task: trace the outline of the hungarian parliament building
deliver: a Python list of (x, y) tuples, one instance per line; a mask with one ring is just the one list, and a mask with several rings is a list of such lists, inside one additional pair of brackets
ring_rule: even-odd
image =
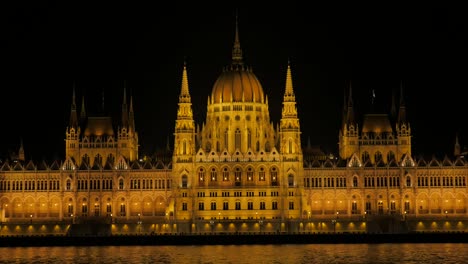
[(169, 159), (144, 159), (139, 157), (139, 142), (133, 107), (133, 99), (123, 91), (121, 117), (117, 122), (109, 116), (91, 115), (86, 112), (84, 98), (77, 106), (74, 88), (71, 103), (69, 124), (65, 126), (65, 158), (50, 163), (26, 161), (22, 143), (16, 160), (3, 160), (0, 164), (0, 219), (2, 223), (77, 223), (89, 220), (106, 221), (118, 225), (134, 223), (152, 225), (157, 233), (168, 227), (172, 232), (249, 231), (301, 231), (310, 223), (312, 231), (321, 223), (327, 228), (339, 221), (348, 223), (347, 230), (360, 230), (362, 224), (373, 219), (419, 220), (432, 219), (468, 220), (468, 196), (467, 191), (468, 163), (457, 139), (454, 145), (454, 155), (443, 159), (416, 159), (412, 154), (412, 134), (402, 89), (394, 103), (392, 113), (370, 113), (359, 118), (355, 116), (352, 89), (346, 92), (338, 140), (339, 152), (335, 155), (315, 155), (310, 153), (310, 146), (301, 141), (301, 131), (290, 64), (285, 73), (285, 82), (280, 123), (274, 124), (270, 118), (268, 99), (259, 80), (250, 67), (244, 64), (236, 25), (231, 61), (216, 80), (208, 99), (206, 118), (200, 125), (195, 123), (186, 64), (183, 66), (173, 144)]

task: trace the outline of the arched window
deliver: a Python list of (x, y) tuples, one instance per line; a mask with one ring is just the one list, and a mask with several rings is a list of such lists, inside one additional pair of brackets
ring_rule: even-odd
[(250, 166), (247, 170), (247, 180), (249, 181), (253, 181), (254, 172), (252, 168)]
[(290, 187), (294, 187), (294, 175), (290, 174), (288, 176), (288, 186)]
[(235, 148), (237, 149), (241, 149), (241, 132), (239, 128), (237, 128), (235, 132)]
[(241, 185), (242, 173), (241, 169), (237, 167), (234, 172), (235, 182), (235, 186), (239, 186)]
[(125, 189), (124, 188), (124, 180), (123, 179), (119, 179), (119, 190)]
[(250, 129), (247, 129), (247, 148), (251, 148), (252, 146), (251, 147), (252, 141), (251, 133)]
[(187, 154), (187, 143), (185, 139), (183, 142), (182, 150), (182, 154), (184, 155)]
[(205, 170), (202, 168), (200, 168), (198, 174), (199, 178), (199, 182), (204, 182), (205, 178)]
[(228, 129), (226, 129), (224, 135), (224, 148), (227, 149), (228, 149), (228, 143), (229, 139), (228, 136)]
[(71, 181), (69, 178), (66, 182), (66, 190), (71, 190)]
[(271, 183), (272, 186), (277, 186), (278, 184), (278, 172), (276, 168), (277, 167), (272, 167), (270, 171)]
[(217, 181), (217, 173), (215, 168), (212, 168), (211, 173), (211, 181)]
[(182, 182), (181, 180), (182, 186), (180, 187), (184, 188), (187, 188), (188, 181), (188, 177), (185, 175), (182, 176)]
[(411, 178), (412, 177), (408, 176), (406, 178), (406, 185), (407, 187), (411, 187)]
[(288, 149), (287, 153), (293, 153), (293, 144), (292, 139), (289, 139), (288, 144)]
[(355, 175), (353, 178), (353, 187), (358, 187), (358, 179)]
[(394, 152), (390, 151), (389, 151), (387, 155), (387, 160), (390, 161), (395, 159), (395, 155)]
[(263, 167), (261, 167), (259, 171), (259, 181), (265, 181), (265, 171)]
[(223, 181), (229, 181), (229, 172), (228, 168), (225, 167), (223, 170), (222, 175), (223, 173)]

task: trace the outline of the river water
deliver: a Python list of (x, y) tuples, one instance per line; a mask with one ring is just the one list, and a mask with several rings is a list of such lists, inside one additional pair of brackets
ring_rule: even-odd
[(403, 263), (408, 264), (412, 263), (425, 264), (442, 263), (446, 264), (455, 263), (468, 263), (468, 244), (458, 243), (398, 244), (321, 244), (297, 245), (293, 244), (279, 245), (257, 245), (207, 246), (203, 245), (197, 246), (103, 246), (81, 247), (76, 246), (64, 247), (20, 247), (14, 248), (0, 247), (0, 263), (58, 263), (62, 264), (71, 263), (107, 263), (111, 264), (124, 263), (128, 264), (137, 263), (175, 263), (179, 264), (186, 263), (231, 263), (235, 264), (248, 263), (286, 263), (290, 264), (301, 263), (325, 263), (329, 264), (338, 263), (369, 263), (376, 264)]

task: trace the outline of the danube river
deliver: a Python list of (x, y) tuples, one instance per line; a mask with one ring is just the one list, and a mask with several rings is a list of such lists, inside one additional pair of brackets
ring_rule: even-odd
[(8, 247), (0, 248), (0, 263), (33, 263), (37, 264), (48, 263), (107, 263), (111, 264), (126, 263), (231, 263), (239, 264), (244, 263), (328, 263), (370, 263), (374, 264), (405, 263), (429, 264), (436, 263), (467, 263), (468, 259), (467, 243), (432, 243), (428, 244), (408, 243), (395, 244), (322, 244), (294, 245), (290, 244), (280, 245), (257, 245), (207, 246), (203, 245), (197, 246), (102, 246), (80, 247), (76, 246), (52, 247)]

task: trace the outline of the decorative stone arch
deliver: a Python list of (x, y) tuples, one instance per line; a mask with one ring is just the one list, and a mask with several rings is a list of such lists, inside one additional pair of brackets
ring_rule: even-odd
[(466, 205), (466, 201), (467, 197), (466, 193), (461, 192), (457, 192), (455, 195), (455, 200), (456, 198), (455, 205), (455, 213), (458, 214), (466, 214), (467, 210)]
[(73, 196), (71, 195), (66, 195), (66, 196), (62, 198), (62, 208), (63, 216), (66, 217), (70, 217), (74, 216), (75, 212), (76, 205), (76, 201), (75, 201)]
[(152, 197), (148, 195), (147, 195), (143, 197), (142, 202), (142, 216), (152, 216), (153, 214), (154, 203)]
[(44, 217), (47, 217), (49, 212), (49, 206), (48, 199), (44, 196), (40, 196), (37, 200), (38, 204), (37, 211), (36, 209), (37, 215), (38, 218)]
[(122, 190), (126, 189), (125, 186), (126, 186), (124, 177), (123, 176), (119, 176), (117, 179), (117, 186), (116, 186), (118, 190)]
[(31, 218), (31, 216), (34, 217), (36, 217), (36, 204), (35, 200), (32, 196), (28, 195), (28, 196), (24, 198), (24, 209), (25, 217), (27, 217)]
[(114, 201), (114, 211), (116, 215), (116, 217), (124, 217), (129, 215), (129, 210), (127, 204), (128, 201), (127, 200), (123, 195), (118, 195)]
[(442, 200), (442, 198), (441, 194), (437, 192), (434, 192), (430, 194), (429, 198), (429, 202), (428, 209), (429, 209), (431, 214), (438, 214), (442, 213), (444, 204)]
[(55, 195), (50, 197), (49, 198), (49, 215), (47, 216), (56, 218), (60, 217), (61, 211), (61, 200), (59, 196)]
[(154, 203), (155, 207), (154, 212), (155, 210), (155, 216), (165, 216), (166, 214), (166, 210), (167, 204), (166, 206), (166, 201), (163, 196), (157, 196)]
[(353, 215), (358, 215), (363, 213), (364, 211), (364, 207), (363, 200), (361, 196), (358, 192), (353, 192), (350, 197), (351, 197), (350, 201), (351, 213)]
[(348, 200), (347, 196), (343, 193), (340, 193), (336, 195), (335, 204), (336, 202), (335, 207), (337, 215), (337, 216), (342, 215), (346, 215), (348, 212)]
[(280, 184), (279, 173), (279, 169), (276, 165), (272, 165), (269, 170), (270, 182), (269, 182), (271, 186), (279, 186)]
[(444, 193), (443, 197), (442, 195), (442, 202), (441, 200), (442, 207), (441, 205), (442, 213), (451, 214), (455, 213), (456, 205), (456, 199), (454, 194), (452, 193)]
[(132, 195), (129, 200), (129, 216), (135, 217), (139, 217), (138, 216), (139, 213), (141, 217), (142, 209), (142, 197), (138, 195)]

